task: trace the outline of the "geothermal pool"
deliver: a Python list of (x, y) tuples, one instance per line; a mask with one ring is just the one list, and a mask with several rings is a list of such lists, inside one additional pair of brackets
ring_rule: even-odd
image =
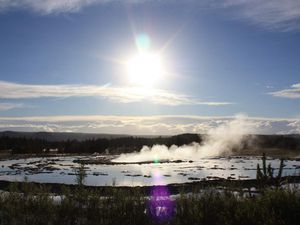
[[(261, 164), (261, 157), (244, 157), (213, 158), (204, 158), (193, 161), (161, 163), (156, 161), (152, 163), (110, 164), (85, 164), (86, 174), (85, 185), (98, 186), (140, 186), (163, 185), (174, 183), (182, 183), (198, 181), (205, 179), (208, 180), (222, 178), (237, 180), (248, 179), (252, 179), (256, 177), (256, 171), (257, 163)], [(97, 159), (106, 160), (113, 157), (103, 156), (67, 156), (63, 157), (55, 157), (33, 158), (4, 160), (0, 161), (0, 180), (13, 181), (22, 181), (26, 180), (35, 182), (48, 183), (75, 184), (76, 170), (80, 164), (76, 160), (92, 160)], [(283, 172), (283, 176), (291, 175), (296, 176), (300, 176), (300, 160), (292, 159), (284, 161), (285, 166)], [(274, 174), (277, 175), (280, 159), (268, 158), (267, 164), (271, 163), (274, 169)]]

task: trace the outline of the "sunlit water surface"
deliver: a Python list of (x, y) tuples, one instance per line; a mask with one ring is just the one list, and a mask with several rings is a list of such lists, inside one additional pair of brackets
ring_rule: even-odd
[[(162, 185), (174, 183), (182, 183), (198, 181), (204, 179), (208, 180), (222, 178), (238, 180), (239, 179), (252, 179), (256, 177), (256, 168), (258, 163), (261, 164), (261, 157), (233, 157), (229, 158), (216, 158), (196, 160), (192, 162), (170, 163), (128, 164), (104, 165), (89, 164), (85, 166), (87, 175), (85, 181), (85, 185), (98, 186), (148, 186), (157, 184)], [(24, 181), (25, 179), (29, 181), (44, 183), (52, 183), (75, 184), (76, 176), (76, 169), (80, 166), (72, 160), (85, 159), (93, 158), (86, 156), (68, 156), (66, 157), (29, 158), (25, 159), (4, 160), (0, 161), (0, 180), (13, 181)], [(285, 160), (284, 165), (283, 176), (294, 175), (300, 175), (300, 161), (296, 160)], [(280, 159), (268, 159), (267, 162), (271, 164), (274, 169), (274, 174), (277, 175)], [(96, 156), (100, 158), (105, 156)]]

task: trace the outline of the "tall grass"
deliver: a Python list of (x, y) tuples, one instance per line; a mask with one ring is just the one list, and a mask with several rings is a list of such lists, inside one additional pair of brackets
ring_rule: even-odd
[(158, 221), (149, 214), (148, 205), (148, 199), (141, 191), (119, 190), (115, 189), (106, 193), (101, 193), (96, 190), (90, 190), (79, 188), (70, 192), (69, 188), (64, 188), (61, 201), (56, 203), (46, 188), (26, 184), (22, 189), (23, 193), (19, 193), (15, 186), (11, 187), (10, 192), (0, 194), (0, 225), (27, 225), (48, 225), (52, 224), (73, 225), (81, 224), (102, 225), (114, 224), (131, 225), (140, 225), (169, 224), (188, 225), (197, 224), (201, 225), (228, 224), (256, 224), (260, 225), (273, 224), (277, 225), (292, 224), (298, 224), (300, 220), (300, 197), (295, 192), (288, 190), (271, 190), (265, 191), (263, 195), (253, 198), (242, 197), (229, 192), (204, 191), (200, 193), (182, 194), (177, 197), (175, 201), (175, 207), (173, 216), (163, 221)]

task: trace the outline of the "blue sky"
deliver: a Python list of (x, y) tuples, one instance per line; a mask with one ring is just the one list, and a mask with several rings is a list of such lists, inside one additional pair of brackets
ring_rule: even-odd
[[(261, 2), (257, 0), (244, 1), (238, 0), (205, 1), (188, 0), (159, 1), (153, 0), (136, 1), (98, 0), (85, 1), (81, 0), (68, 1), (64, 0), (7, 0), (0, 3), (0, 130), (33, 130), (117, 133), (170, 134), (185, 132), (204, 132), (214, 127), (217, 121), (225, 122), (239, 114), (246, 114), (249, 119), (257, 123), (257, 133), (300, 133), (300, 3), (296, 0), (281, 1), (277, 0)], [(135, 41), (141, 34), (150, 39), (149, 51), (159, 54), (163, 62), (164, 74), (150, 89), (143, 84), (130, 84), (125, 64), (131, 57), (139, 52)]]

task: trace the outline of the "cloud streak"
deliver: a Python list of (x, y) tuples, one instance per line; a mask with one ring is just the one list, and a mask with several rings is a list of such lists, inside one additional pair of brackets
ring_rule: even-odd
[(60, 98), (71, 97), (101, 97), (108, 100), (124, 103), (141, 102), (148, 102), (161, 105), (177, 106), (178, 105), (209, 105), (213, 106), (228, 105), (233, 103), (227, 102), (209, 102), (200, 100), (187, 95), (177, 93), (160, 89), (148, 89), (137, 87), (113, 87), (105, 85), (104, 86), (88, 85), (41, 85), (23, 84), (1, 81), (0, 82), (0, 99), (27, 99), (31, 98), (56, 97)]
[(82, 7), (88, 6), (96, 3), (100, 3), (109, 2), (109, 0), (1, 0), (0, 3), (0, 10), (4, 11), (14, 9), (29, 10), (37, 12), (43, 14), (61, 13), (70, 12), (75, 12), (79, 11)]
[(250, 0), (244, 1), (246, 0), (205, 0), (201, 1), (195, 0), (167, 0), (163, 1), (155, 0), (123, 0), (125, 1), (117, 0), (0, 0), (0, 11), (6, 11), (14, 9), (19, 10), (30, 10), (44, 15), (64, 13), (71, 13), (80, 11), (82, 8), (97, 4), (103, 4), (119, 2), (125, 3), (138, 4), (146, 2), (154, 2), (158, 4), (167, 4), (165, 3), (174, 4), (178, 3), (182, 4), (193, 5), (193, 7), (199, 7), (224, 9), (230, 11), (230, 17), (234, 17), (239, 20), (245, 20), (249, 22), (263, 27), (269, 29), (287, 31), (296, 30), (300, 28), (300, 2), (297, 0)]
[(233, 10), (233, 12), (237, 17), (239, 19), (243, 19), (248, 21), (251, 23), (256, 24), (268, 29), (277, 30), (287, 31), (296, 30), (300, 28), (300, 1), (296, 0), (263, 0), (265, 1), (257, 0), (222, 0), (217, 2), (213, 4), (218, 7), (222, 7)]
[[(225, 127), (229, 124), (232, 124), (236, 117), (209, 117), (189, 115), (167, 115), (145, 116), (119, 116), (91, 115), (75, 115), (73, 116), (56, 116), (34, 117), (0, 117), (0, 130), (31, 131), (43, 131), (66, 132), (104, 133), (142, 135), (171, 135), (183, 133), (206, 133), (213, 130), (218, 127)], [(289, 134), (296, 133), (300, 134), (300, 119), (294, 118), (270, 118), (242, 117), (246, 125), (254, 129), (255, 133), (264, 134)], [(252, 132), (250, 129), (246, 131)]]
[(24, 106), (24, 104), (20, 103), (0, 103), (0, 111), (4, 111), (13, 109), (18, 108), (23, 108)]
[(300, 83), (296, 83), (298, 84), (293, 84), (290, 88), (281, 90), (280, 91), (272, 92), (268, 93), (271, 94), (272, 96), (279, 97), (294, 99), (300, 99)]

